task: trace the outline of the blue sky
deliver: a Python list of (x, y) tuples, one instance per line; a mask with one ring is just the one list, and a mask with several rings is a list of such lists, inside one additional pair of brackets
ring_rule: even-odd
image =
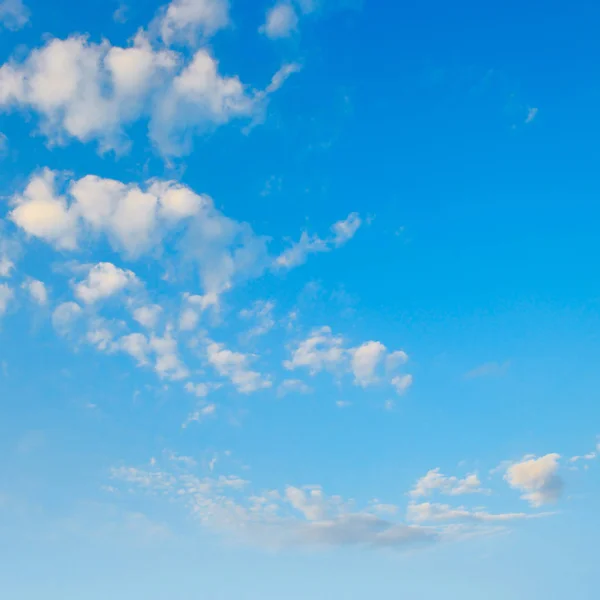
[(551, 599), (597, 597), (599, 410), (598, 159), (598, 6), (580, 1), (568, 7), (519, 2), (406, 5), (353, 0), (73, 2), (0, 0), (0, 531), (0, 590), (6, 598), (187, 600), (376, 598)]

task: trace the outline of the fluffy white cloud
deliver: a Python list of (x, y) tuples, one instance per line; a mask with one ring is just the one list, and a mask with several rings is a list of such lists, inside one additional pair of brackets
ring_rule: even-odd
[(431, 470), (424, 476), (418, 480), (414, 487), (409, 493), (411, 497), (415, 498), (428, 496), (435, 492), (453, 496), (477, 493), (486, 493), (486, 490), (481, 488), (481, 483), (476, 473), (468, 474), (463, 480), (453, 476), (446, 476), (441, 473), (439, 468)]
[(306, 367), (312, 376), (324, 370), (339, 374), (350, 372), (354, 375), (354, 383), (364, 388), (382, 381), (386, 381), (393, 386), (398, 394), (404, 393), (412, 383), (412, 376), (407, 374), (403, 375), (396, 374), (398, 368), (408, 360), (406, 352), (400, 351), (389, 353), (385, 345), (377, 341), (369, 341), (356, 348), (346, 348), (344, 338), (333, 334), (330, 327), (326, 326), (312, 331), (307, 339), (300, 342), (292, 352), (291, 358), (282, 363), (288, 371)]
[(108, 42), (92, 43), (84, 36), (74, 35), (66, 39), (51, 39), (43, 48), (34, 50), (23, 63), (9, 62), (0, 67), (0, 108), (18, 107), (33, 110), (41, 116), (41, 131), (53, 142), (61, 142), (70, 137), (83, 142), (98, 139), (101, 149), (115, 149), (123, 144), (123, 126), (139, 118), (146, 109), (150, 92), (165, 82), (168, 74), (176, 69), (179, 57), (167, 50), (154, 51), (144, 35), (138, 35), (132, 46), (125, 48), (111, 46)]
[(30, 279), (22, 284), (22, 288), (28, 292), (30, 296), (37, 304), (41, 306), (45, 306), (48, 302), (48, 294), (47, 289), (44, 282), (34, 279)]
[(275, 259), (274, 267), (280, 269), (290, 269), (305, 263), (309, 255), (315, 253), (329, 252), (334, 248), (342, 245), (348, 241), (355, 235), (361, 224), (361, 220), (357, 213), (351, 213), (346, 219), (336, 222), (331, 228), (332, 232), (332, 236), (324, 240), (316, 235), (311, 236), (306, 232), (302, 233), (299, 241), (293, 244)]
[(113, 249), (128, 258), (134, 259), (157, 248), (177, 230), (178, 234), (177, 248), (182, 259), (196, 264), (206, 294), (205, 302), (215, 304), (217, 295), (231, 287), (235, 281), (261, 274), (268, 263), (266, 238), (256, 235), (248, 224), (228, 218), (216, 209), (210, 196), (196, 194), (186, 186), (170, 181), (150, 181), (144, 187), (89, 175), (69, 183), (65, 195), (57, 192), (57, 174), (47, 169), (32, 176), (23, 193), (15, 195), (12, 200), (14, 208), (8, 216), (29, 235), (40, 238), (61, 250), (76, 250), (80, 239), (105, 235)]
[(219, 30), (229, 25), (230, 21), (229, 14), (229, 0), (172, 0), (169, 4), (161, 9), (151, 29), (156, 27), (163, 41), (167, 44), (179, 43), (196, 44), (199, 38), (205, 38), (211, 36)]
[(22, 0), (0, 0), (0, 29), (3, 27), (14, 31), (23, 28), (29, 21), (30, 13), (28, 9), (24, 4)]
[(221, 376), (228, 378), (240, 393), (248, 394), (262, 389), (271, 387), (272, 384), (269, 378), (263, 377), (259, 372), (255, 371), (250, 368), (250, 361), (251, 357), (242, 353), (232, 351), (228, 349), (222, 344), (208, 341), (206, 347), (206, 354), (208, 361), (217, 372)]
[(133, 311), (133, 319), (145, 328), (151, 330), (155, 328), (162, 312), (162, 307), (155, 304), (137, 307)]
[(10, 286), (3, 282), (0, 286), (0, 316), (4, 315), (7, 310), (9, 304), (14, 297), (14, 292)]
[(283, 1), (278, 3), (267, 12), (265, 24), (260, 27), (260, 32), (272, 39), (287, 37), (293, 33), (297, 26), (298, 22), (298, 16), (295, 9), (291, 3)]
[(522, 498), (526, 500), (534, 507), (555, 502), (560, 498), (564, 485), (562, 479), (558, 474), (560, 454), (552, 453), (538, 458), (531, 456), (526, 457), (520, 462), (511, 465), (507, 470), (504, 477), (510, 486), (523, 492)]
[[(53, 143), (63, 143), (73, 138), (82, 142), (97, 141), (101, 150), (124, 150), (127, 146), (125, 127), (141, 119), (149, 120), (150, 137), (164, 154), (183, 154), (191, 148), (191, 136), (239, 118), (253, 119), (261, 114), (268, 98), (298, 66), (286, 65), (274, 75), (270, 85), (264, 90), (254, 90), (243, 84), (237, 76), (223, 76), (218, 73), (218, 63), (205, 48), (199, 49), (187, 63), (183, 55), (163, 48), (154, 49), (145, 33), (140, 32), (128, 47), (113, 46), (108, 42), (92, 43), (85, 36), (73, 35), (65, 39), (51, 39), (42, 48), (33, 50), (23, 62), (9, 61), (0, 67), (0, 110), (21, 109), (34, 111), (39, 115), (41, 132)], [(215, 26), (219, 20), (202, 18), (217, 12), (213, 8), (227, 4), (216, 0), (174, 0), (164, 13), (160, 27), (170, 40), (203, 27)]]
[(127, 287), (138, 283), (138, 279), (132, 271), (120, 269), (111, 263), (98, 263), (89, 269), (86, 279), (75, 285), (75, 296), (86, 304), (92, 304), (96, 302), (110, 297), (121, 292)]
[(377, 367), (383, 359), (387, 350), (381, 342), (371, 341), (365, 343), (352, 351), (352, 355), (351, 364), (356, 383), (363, 387), (373, 384), (377, 381), (376, 372)]
[[(13, 221), (29, 235), (40, 238), (60, 249), (69, 250), (76, 249), (77, 243), (76, 218), (68, 208), (65, 198), (56, 194), (54, 189), (55, 175), (52, 171), (46, 169), (42, 173), (31, 178), (23, 193), (13, 197), (14, 207), (8, 217)], [(2, 85), (0, 75), (0, 90)]]
[(302, 341), (292, 353), (291, 359), (284, 362), (284, 367), (289, 370), (293, 370), (301, 367), (309, 369), (310, 373), (313, 375), (325, 369), (334, 370), (346, 360), (346, 351), (343, 347), (344, 339), (340, 336), (334, 336), (330, 327), (326, 326), (319, 329), (315, 329), (306, 340)]

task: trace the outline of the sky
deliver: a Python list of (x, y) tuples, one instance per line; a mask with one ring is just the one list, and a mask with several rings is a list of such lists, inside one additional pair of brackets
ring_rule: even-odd
[(598, 3), (386, 3), (375, 0), (141, 0), (135, 1), (0, 0), (0, 596), (17, 600), (193, 600), (343, 599), (590, 600), (598, 597), (600, 405), (599, 159), (598, 7)]

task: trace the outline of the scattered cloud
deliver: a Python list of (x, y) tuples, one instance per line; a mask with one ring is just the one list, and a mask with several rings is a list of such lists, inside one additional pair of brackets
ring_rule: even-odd
[(354, 237), (361, 224), (361, 220), (357, 213), (351, 213), (346, 219), (334, 223), (331, 228), (333, 235), (325, 240), (316, 235), (312, 236), (305, 232), (302, 233), (299, 241), (293, 244), (275, 259), (274, 267), (280, 269), (289, 269), (304, 264), (310, 254), (317, 253), (328, 252), (336, 247), (340, 247)]
[(488, 493), (481, 486), (480, 478), (474, 473), (468, 474), (465, 478), (461, 479), (454, 476), (446, 476), (441, 473), (439, 467), (431, 470), (424, 476), (418, 480), (414, 487), (408, 494), (413, 498), (426, 497), (436, 493), (453, 496), (468, 494), (475, 494)]
[(409, 359), (404, 351), (391, 352), (379, 341), (369, 341), (356, 348), (347, 348), (343, 337), (334, 335), (330, 327), (325, 326), (313, 330), (306, 339), (302, 341), (292, 350), (291, 358), (282, 363), (287, 370), (294, 370), (305, 367), (313, 376), (322, 371), (328, 371), (337, 375), (347, 372), (353, 373), (355, 385), (366, 387), (386, 381), (395, 388), (398, 394), (402, 394), (412, 385), (412, 375), (398, 375), (396, 370)]
[(521, 461), (513, 464), (507, 468), (504, 478), (512, 488), (517, 489), (523, 492), (522, 498), (528, 501), (532, 506), (537, 507), (556, 502), (561, 496), (564, 486), (562, 478), (558, 475), (560, 455), (553, 453), (537, 458), (533, 456), (527, 456)]
[(135, 285), (140, 282), (132, 271), (120, 269), (111, 263), (98, 263), (90, 268), (86, 278), (74, 286), (75, 296), (81, 301), (86, 304), (91, 304), (106, 299), (119, 293), (129, 286)]
[(172, 0), (169, 4), (161, 8), (150, 29), (156, 29), (165, 44), (186, 44), (194, 47), (199, 41), (210, 37), (230, 24), (229, 7), (229, 0)]
[(30, 278), (22, 284), (22, 288), (27, 291), (31, 298), (36, 303), (41, 306), (46, 306), (48, 303), (48, 292), (44, 282), (34, 279)]
[[(38, 114), (41, 133), (53, 144), (64, 144), (73, 139), (82, 142), (97, 141), (101, 153), (110, 150), (122, 152), (128, 149), (127, 127), (140, 120), (148, 121), (150, 139), (165, 156), (179, 156), (191, 150), (193, 137), (237, 119), (244, 119), (258, 122), (269, 98), (299, 66), (286, 64), (274, 74), (269, 85), (263, 90), (255, 90), (242, 83), (237, 76), (223, 76), (218, 71), (218, 62), (205, 47), (197, 50), (188, 61), (182, 53), (163, 47), (154, 48), (147, 32), (142, 29), (127, 47), (112, 46), (108, 41), (93, 43), (85, 36), (74, 34), (65, 39), (52, 38), (42, 47), (34, 50), (22, 61), (11, 60), (0, 66), (0, 110), (33, 111)], [(226, 2), (215, 0), (174, 0), (155, 22), (162, 37), (169, 41), (190, 39), (200, 32), (209, 33), (225, 21)]]
[(30, 15), (30, 11), (25, 5), (22, 0), (0, 0), (0, 29), (4, 28), (12, 31), (16, 31), (23, 28), (29, 21)]
[(211, 364), (218, 374), (229, 379), (234, 386), (240, 393), (249, 394), (259, 390), (271, 387), (272, 383), (270, 379), (251, 369), (250, 364), (253, 356), (229, 350), (224, 345), (208, 340), (206, 344), (206, 353), (208, 361)]
[(528, 124), (534, 121), (538, 113), (538, 108), (529, 108), (525, 121), (525, 123)]
[(294, 7), (291, 2), (279, 2), (267, 12), (265, 24), (261, 26), (259, 31), (271, 39), (283, 38), (288, 37), (295, 31), (298, 24), (298, 16)]

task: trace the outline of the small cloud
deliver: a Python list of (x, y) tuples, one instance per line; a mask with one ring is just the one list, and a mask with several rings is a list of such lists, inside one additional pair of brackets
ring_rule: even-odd
[(468, 380), (486, 377), (497, 377), (505, 375), (510, 367), (510, 361), (506, 361), (502, 363), (494, 362), (485, 363), (467, 372), (463, 377)]
[(29, 9), (23, 4), (22, 0), (0, 0), (0, 26), (12, 31), (16, 31), (23, 28), (29, 21), (30, 13)]
[(351, 402), (347, 401), (339, 400), (337, 401), (336, 402), (336, 406), (339, 408), (346, 408), (350, 406), (351, 406)]
[(528, 113), (525, 122), (527, 124), (531, 123), (536, 117), (538, 112), (538, 108), (533, 107), (528, 110)]
[(113, 19), (116, 23), (123, 24), (127, 21), (128, 17), (129, 7), (125, 3), (121, 3), (118, 7), (113, 14)]

